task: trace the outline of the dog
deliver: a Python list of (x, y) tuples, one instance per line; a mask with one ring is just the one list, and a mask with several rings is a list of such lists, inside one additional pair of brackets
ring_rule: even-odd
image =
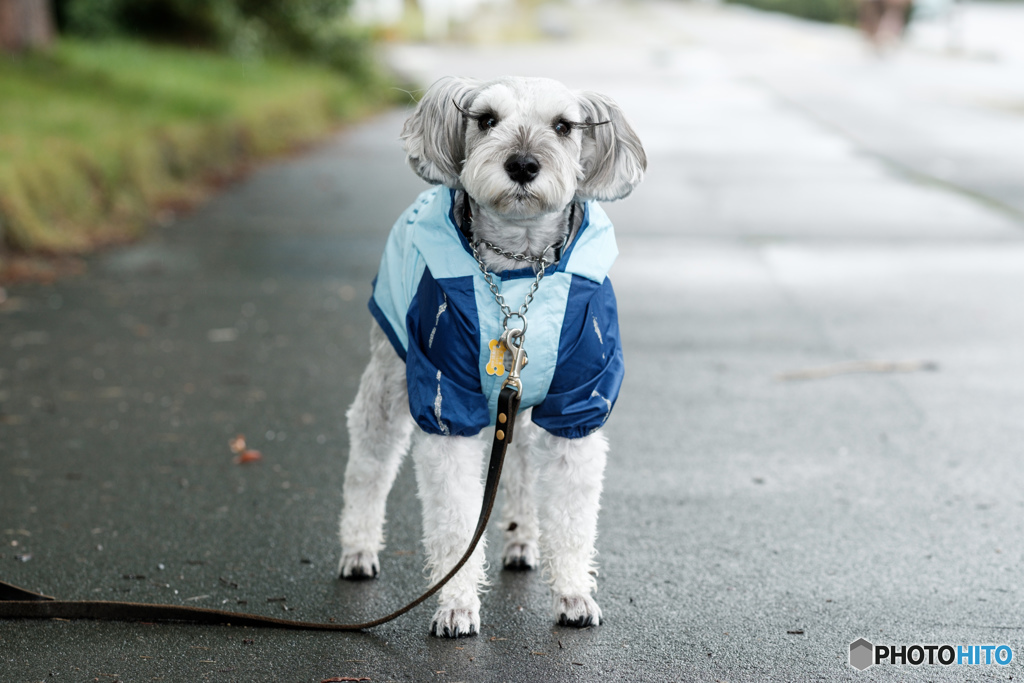
[[(643, 145), (617, 104), (601, 94), (572, 91), (553, 79), (507, 77), (487, 82), (448, 76), (431, 85), (403, 126), (402, 136), (409, 166), (431, 185), (399, 219), (390, 233), (371, 297), (371, 357), (347, 416), (351, 448), (342, 493), (340, 578), (356, 580), (378, 577), (386, 498), (410, 443), (422, 508), (426, 564), (432, 585), (446, 574), (466, 550), (474, 530), (482, 498), (483, 434), (495, 423), (496, 400), (512, 355), (500, 338), (505, 329), (523, 329), (521, 341), (530, 363), (522, 369), (522, 406), (503, 476), (504, 569), (525, 571), (542, 565), (552, 591), (556, 623), (581, 628), (602, 623), (602, 612), (592, 595), (596, 588), (594, 561), (597, 518), (608, 444), (601, 429), (610, 414), (624, 374), (615, 297), (606, 273), (617, 255), (612, 224), (596, 202), (625, 198), (643, 179), (647, 163)], [(429, 632), (441, 638), (479, 633), (480, 588), (486, 583), (483, 542), (441, 592)]]

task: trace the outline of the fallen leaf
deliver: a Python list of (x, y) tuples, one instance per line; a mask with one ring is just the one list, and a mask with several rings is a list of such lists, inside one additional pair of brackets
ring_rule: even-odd
[(244, 464), (262, 460), (262, 455), (260, 451), (251, 449), (246, 449), (236, 456), (233, 462), (236, 464)]

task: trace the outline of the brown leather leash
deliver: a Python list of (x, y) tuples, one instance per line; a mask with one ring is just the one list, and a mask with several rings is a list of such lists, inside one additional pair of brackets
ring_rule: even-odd
[(512, 439), (513, 426), (521, 400), (519, 382), (506, 382), (498, 397), (498, 418), (490, 456), (481, 510), (476, 529), (468, 549), (452, 569), (436, 584), (410, 603), (386, 616), (362, 623), (346, 624), (294, 621), (250, 614), (187, 606), (110, 601), (68, 601), (37, 593), (0, 581), (0, 619), (81, 619), (157, 623), (180, 623), (326, 631), (357, 631), (371, 628), (393, 620), (421, 604), (444, 586), (466, 563), (476, 548), (485, 531), (495, 500), (506, 450)]

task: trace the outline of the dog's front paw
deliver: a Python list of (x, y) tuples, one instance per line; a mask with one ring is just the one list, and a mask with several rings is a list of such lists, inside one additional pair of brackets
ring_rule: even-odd
[(602, 620), (602, 612), (595, 600), (590, 595), (573, 595), (569, 596), (559, 596), (555, 598), (555, 611), (557, 622), (560, 626), (580, 628), (599, 625)]
[(503, 565), (504, 569), (514, 571), (526, 571), (535, 569), (538, 565), (539, 559), (539, 554), (538, 547), (536, 542), (509, 542), (505, 547), (502, 557)]
[(378, 555), (371, 551), (343, 551), (339, 566), (339, 577), (348, 580), (364, 580), (376, 578), (379, 574), (379, 564)]
[(478, 635), (480, 622), (478, 609), (468, 608), (449, 608), (443, 607), (438, 609), (433, 618), (431, 625), (431, 634), (437, 637), (456, 638)]

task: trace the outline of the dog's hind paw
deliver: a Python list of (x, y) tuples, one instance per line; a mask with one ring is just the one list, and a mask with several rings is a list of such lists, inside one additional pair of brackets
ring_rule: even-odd
[(343, 552), (339, 565), (339, 577), (348, 580), (364, 580), (376, 578), (379, 574), (379, 561), (376, 553), (369, 551), (357, 551), (355, 552)]
[(526, 571), (535, 569), (538, 565), (539, 555), (537, 544), (533, 542), (511, 542), (506, 545), (502, 558), (504, 569), (514, 571)]
[(582, 628), (599, 625), (602, 620), (602, 611), (594, 599), (588, 595), (573, 595), (571, 596), (559, 596), (555, 598), (555, 612), (558, 625), (577, 628)]
[(431, 625), (431, 635), (438, 637), (456, 638), (478, 635), (480, 622), (478, 610), (469, 608), (442, 608), (438, 609), (433, 618)]

